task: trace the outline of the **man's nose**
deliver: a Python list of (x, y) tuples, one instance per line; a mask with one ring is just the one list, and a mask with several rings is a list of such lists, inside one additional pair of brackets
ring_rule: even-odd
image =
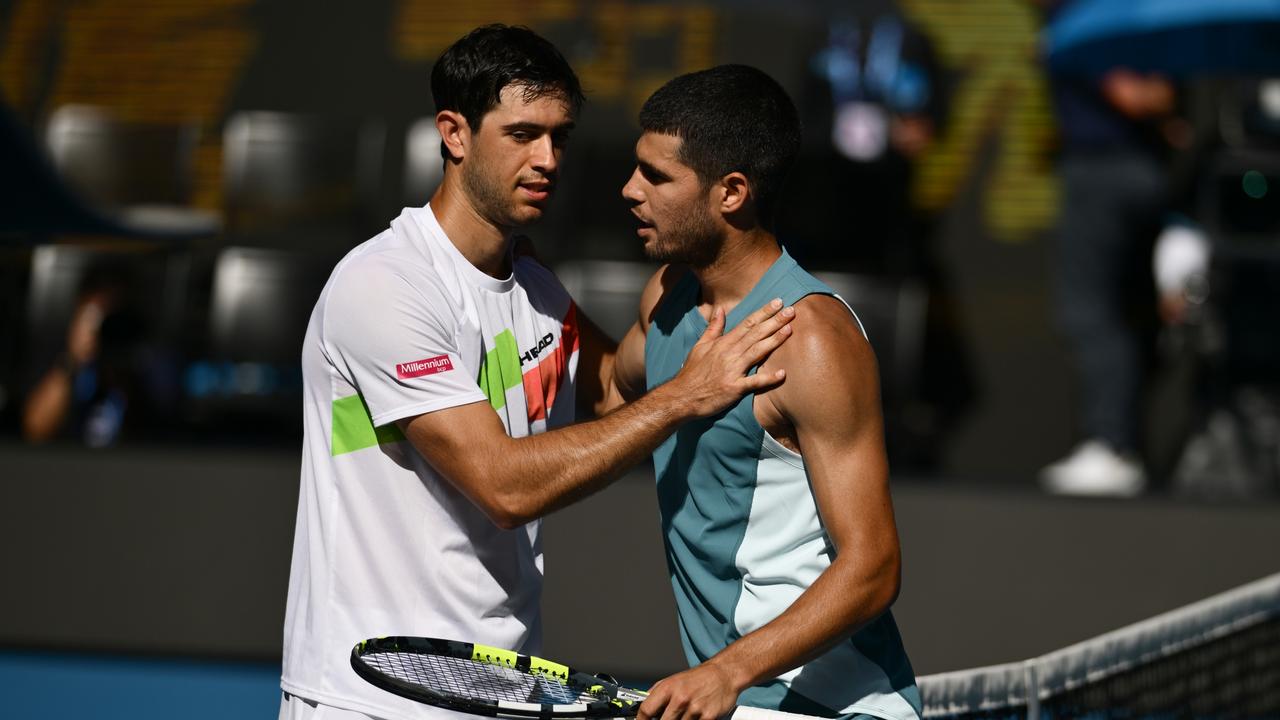
[(632, 174), (624, 185), (621, 191), (622, 197), (628, 201), (631, 205), (637, 205), (644, 201), (639, 188), (638, 177), (638, 168)]
[(558, 151), (549, 133), (533, 141), (535, 145), (531, 160), (531, 164), (533, 168), (545, 174), (553, 173), (558, 168)]

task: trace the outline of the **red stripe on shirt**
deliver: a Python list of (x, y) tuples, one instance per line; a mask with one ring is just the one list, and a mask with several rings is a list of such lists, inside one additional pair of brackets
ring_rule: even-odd
[(579, 337), (575, 304), (571, 302), (562, 323), (561, 333), (557, 347), (545, 358), (523, 375), (523, 382), (530, 423), (546, 418), (549, 408), (553, 407), (556, 399), (568, 375), (569, 361), (573, 353), (579, 350)]

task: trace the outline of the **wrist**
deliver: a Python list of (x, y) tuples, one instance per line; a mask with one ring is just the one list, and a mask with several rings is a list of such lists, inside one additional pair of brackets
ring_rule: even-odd
[(708, 660), (705, 664), (715, 667), (727, 681), (731, 689), (735, 694), (739, 694), (756, 683), (757, 679), (750, 668), (739, 662), (733, 657), (732, 646), (724, 651)]
[(676, 426), (692, 420), (697, 419), (698, 415), (691, 399), (690, 393), (681, 388), (678, 377), (667, 381), (652, 390), (640, 399), (653, 403), (667, 415)]

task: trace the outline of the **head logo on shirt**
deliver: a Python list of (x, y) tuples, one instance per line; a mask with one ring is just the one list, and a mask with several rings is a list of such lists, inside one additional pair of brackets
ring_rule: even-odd
[(529, 423), (545, 420), (569, 374), (569, 364), (572, 354), (579, 351), (579, 344), (575, 305), (571, 301), (559, 332), (559, 344), (551, 348), (556, 339), (554, 333), (545, 335), (521, 357), (514, 333), (508, 328), (494, 337), (494, 347), (483, 357), (477, 381), (495, 410), (500, 410), (507, 405), (507, 392), (522, 385)]
[(415, 361), (396, 364), (396, 375), (401, 379), (410, 379), (435, 374), (452, 370), (452, 364), (448, 355), (442, 355)]

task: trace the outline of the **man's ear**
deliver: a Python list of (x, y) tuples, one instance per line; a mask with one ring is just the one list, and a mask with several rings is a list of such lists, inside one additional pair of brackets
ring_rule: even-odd
[(464, 116), (456, 111), (444, 110), (437, 113), (436, 120), (437, 130), (448, 153), (453, 160), (460, 160), (464, 158), (470, 144), (470, 128)]
[(731, 214), (736, 213), (743, 209), (751, 197), (750, 185), (745, 175), (740, 172), (732, 172), (722, 178), (719, 182), (720, 193), (717, 199), (720, 211), (725, 214)]

